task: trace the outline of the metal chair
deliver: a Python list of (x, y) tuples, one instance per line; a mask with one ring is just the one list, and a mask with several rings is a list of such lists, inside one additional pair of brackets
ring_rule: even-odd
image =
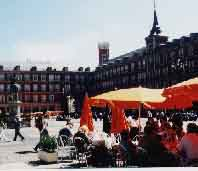
[(76, 154), (76, 150), (75, 146), (72, 145), (72, 141), (69, 137), (64, 135), (60, 135), (57, 139), (58, 149), (58, 157), (60, 157), (62, 161), (65, 158), (67, 158), (71, 160), (75, 159)]
[(87, 151), (88, 144), (86, 143), (85, 142), (83, 138), (79, 137), (75, 137), (74, 140), (74, 144), (76, 148), (76, 159), (78, 160), (79, 164), (85, 164), (85, 166), (88, 166), (87, 159), (88, 149)]
[(140, 135), (137, 135), (133, 138), (131, 142), (135, 145), (138, 146), (139, 145), (139, 141), (142, 140), (143, 136), (143, 134), (138, 134)]
[(114, 148), (113, 153), (113, 166), (116, 167), (126, 167), (127, 165), (127, 155), (126, 151), (122, 148), (123, 147), (119, 145), (118, 144), (116, 148)]

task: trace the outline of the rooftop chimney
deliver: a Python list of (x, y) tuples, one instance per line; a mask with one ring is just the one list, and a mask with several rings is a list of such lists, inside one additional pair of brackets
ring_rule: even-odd
[(86, 67), (85, 70), (85, 72), (90, 72), (90, 67)]
[(37, 71), (37, 67), (36, 66), (32, 66), (30, 70), (31, 71)]
[(20, 65), (18, 65), (14, 67), (14, 71), (20, 71)]
[(47, 67), (46, 71), (52, 71), (52, 67)]
[(78, 70), (79, 72), (83, 72), (83, 67), (79, 67)]
[(63, 67), (63, 69), (61, 69), (65, 72), (68, 72), (68, 67)]
[(3, 71), (3, 65), (0, 65), (0, 71)]

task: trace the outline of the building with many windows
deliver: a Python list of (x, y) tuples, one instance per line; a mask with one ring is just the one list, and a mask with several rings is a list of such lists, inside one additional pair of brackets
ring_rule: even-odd
[(188, 36), (184, 36), (180, 38), (169, 41), (167, 36), (161, 35), (161, 30), (159, 26), (157, 17), (156, 10), (154, 10), (154, 17), (153, 26), (149, 34), (145, 39), (146, 43), (146, 46), (135, 50), (112, 59), (103, 64), (98, 66), (94, 73), (93, 84), (90, 94), (93, 95), (111, 90), (123, 88), (135, 87), (139, 86), (151, 88), (163, 88), (188, 79), (198, 76), (198, 33), (192, 33)]
[(161, 30), (158, 23), (156, 11), (154, 9), (154, 17), (153, 26), (148, 36), (145, 38), (146, 46), (132, 51), (109, 60), (109, 44), (105, 43), (99, 44), (99, 64), (94, 71), (91, 72), (89, 67), (84, 69), (79, 67), (78, 71), (69, 71), (67, 67), (64, 67), (62, 71), (58, 71), (49, 67), (44, 71), (38, 71), (37, 67), (33, 67), (28, 71), (20, 70), (20, 66), (16, 66), (13, 70), (4, 70), (2, 65), (0, 68), (0, 109), (4, 111), (8, 111), (9, 96), (11, 79), (14, 76), (21, 87), (20, 97), (21, 105), (21, 111), (25, 113), (50, 110), (66, 110), (68, 96), (75, 98), (75, 104), (77, 112), (80, 112), (80, 110), (85, 92), (88, 92), (89, 96), (93, 96), (106, 91), (117, 89), (141, 86), (151, 88), (163, 88), (188, 79), (198, 76), (198, 33), (192, 33), (188, 36), (184, 36), (178, 39), (168, 41), (168, 37), (161, 34)]
[(49, 67), (44, 71), (38, 71), (36, 67), (32, 67), (29, 71), (20, 70), (20, 66), (16, 66), (13, 70), (4, 70), (2, 65), (0, 68), (0, 109), (5, 112), (9, 111), (8, 107), (10, 92), (10, 85), (14, 77), (16, 81), (21, 86), (21, 90), (19, 93), (19, 98), (22, 103), (21, 106), (21, 112), (26, 113), (51, 110), (63, 110), (66, 105), (66, 97), (72, 94), (72, 96), (76, 98), (84, 95), (85, 89), (87, 79), (90, 73), (90, 69), (86, 67), (86, 72), (82, 72), (80, 69), (75, 72), (68, 71), (68, 67), (64, 67), (62, 71), (58, 71)]

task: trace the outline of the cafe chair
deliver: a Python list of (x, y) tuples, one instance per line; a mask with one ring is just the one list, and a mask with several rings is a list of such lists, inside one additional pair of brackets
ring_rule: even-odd
[(88, 147), (87, 149), (88, 145), (87, 142), (86, 144), (83, 138), (79, 137), (75, 137), (73, 141), (74, 141), (74, 145), (76, 148), (76, 159), (77, 159), (79, 164), (85, 164), (83, 165), (88, 166), (87, 159)]
[(64, 135), (60, 135), (57, 139), (58, 149), (58, 157), (60, 157), (62, 161), (65, 158), (72, 160), (75, 159), (76, 154), (76, 150), (75, 146), (72, 145), (72, 141), (69, 137)]

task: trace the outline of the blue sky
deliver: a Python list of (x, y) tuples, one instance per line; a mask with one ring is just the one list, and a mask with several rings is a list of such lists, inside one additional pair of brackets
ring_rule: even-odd
[[(110, 44), (110, 57), (112, 58), (141, 47), (145, 45), (144, 39), (149, 33), (152, 26), (153, 18), (153, 0), (0, 0), (0, 63), (9, 66), (20, 64), (28, 66), (40, 63), (53, 66), (57, 68), (61, 68), (68, 65), (71, 70), (77, 69), (80, 66), (86, 67), (87, 66), (95, 67), (98, 63), (98, 58), (97, 43), (103, 41), (108, 41)], [(192, 32), (198, 32), (198, 25), (197, 21), (198, 11), (197, 9), (198, 5), (198, 0), (156, 0), (158, 19), (162, 30), (162, 34), (169, 36), (169, 39), (178, 38), (184, 35), (188, 35)]]

